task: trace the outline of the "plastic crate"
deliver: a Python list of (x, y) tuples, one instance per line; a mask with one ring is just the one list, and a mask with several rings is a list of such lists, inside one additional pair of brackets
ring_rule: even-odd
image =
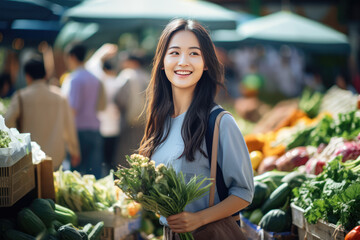
[(0, 167), (0, 207), (10, 207), (30, 191), (35, 188), (35, 181), (34, 166), (32, 162), (32, 156), (31, 152), (24, 156), (14, 164), (8, 167)]
[(280, 232), (282, 233), (269, 232), (263, 229), (259, 226), (252, 223), (246, 218), (241, 214), (240, 213), (241, 228), (244, 234), (248, 240), (295, 240), (298, 238), (291, 232)]

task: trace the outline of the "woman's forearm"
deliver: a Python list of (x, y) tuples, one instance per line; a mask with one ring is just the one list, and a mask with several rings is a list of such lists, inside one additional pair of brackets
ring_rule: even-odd
[(204, 225), (224, 218), (230, 216), (235, 213), (243, 209), (249, 205), (249, 202), (246, 201), (234, 195), (231, 195), (219, 203), (209, 208), (203, 210), (196, 213), (201, 221), (201, 225)]

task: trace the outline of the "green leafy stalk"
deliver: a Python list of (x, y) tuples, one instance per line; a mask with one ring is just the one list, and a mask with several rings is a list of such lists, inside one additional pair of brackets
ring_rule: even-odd
[[(119, 187), (129, 198), (141, 204), (146, 209), (167, 217), (184, 211), (186, 205), (204, 196), (209, 190), (211, 183), (208, 184), (202, 187), (209, 178), (205, 178), (201, 176), (194, 176), (186, 183), (185, 178), (182, 172), (176, 173), (172, 167), (168, 168), (161, 164), (155, 168), (155, 162), (143, 156), (136, 154), (130, 156), (126, 156), (127, 160), (131, 167), (129, 168), (120, 167), (116, 173), (113, 174), (120, 179), (115, 181), (115, 185)], [(188, 233), (180, 233), (179, 235), (180, 239), (187, 240), (191, 240), (194, 238), (190, 232)]]

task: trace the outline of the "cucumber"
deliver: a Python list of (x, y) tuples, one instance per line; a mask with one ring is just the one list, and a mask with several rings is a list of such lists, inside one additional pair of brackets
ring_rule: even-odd
[(104, 228), (104, 223), (105, 222), (101, 221), (97, 223), (92, 230), (88, 236), (89, 240), (99, 240), (102, 232)]
[(82, 240), (82, 237), (78, 231), (74, 228), (68, 225), (63, 225), (65, 226), (61, 226), (58, 230), (58, 233), (60, 237), (61, 240)]
[(44, 224), (39, 217), (28, 208), (23, 208), (17, 215), (17, 221), (18, 225), (22, 231), (23, 230), (26, 233), (33, 236), (36, 236), (42, 232), (46, 230), (46, 228)]
[(263, 216), (259, 223), (260, 227), (267, 231), (274, 232), (281, 232), (290, 231), (292, 221), (291, 219), (291, 215), (287, 212), (284, 211), (280, 209), (272, 209), (267, 213)]
[(249, 220), (250, 222), (256, 225), (258, 225), (263, 216), (263, 214), (261, 210), (262, 209), (257, 208), (259, 209), (255, 209), (251, 214)]
[(268, 186), (264, 183), (255, 181), (254, 184), (254, 195), (253, 199), (251, 203), (246, 209), (247, 210), (252, 210), (260, 207), (269, 196), (270, 194), (270, 190)]
[(55, 220), (55, 214), (54, 210), (48, 200), (42, 199), (34, 199), (30, 205), (30, 209), (40, 218), (47, 228), (51, 227), (52, 221)]
[(5, 232), (5, 240), (35, 240), (36, 238), (30, 235), (23, 232), (18, 231), (13, 229), (10, 229)]
[(288, 183), (283, 183), (271, 193), (269, 197), (265, 202), (261, 208), (261, 211), (265, 214), (270, 211), (270, 210), (279, 208), (283, 206), (285, 204), (288, 197), (291, 194), (292, 188), (289, 187)]
[(284, 183), (288, 183), (289, 187), (291, 188), (300, 187), (303, 182), (307, 179), (306, 175), (302, 173), (294, 171), (294, 172), (289, 173), (289, 174), (282, 178), (281, 182)]

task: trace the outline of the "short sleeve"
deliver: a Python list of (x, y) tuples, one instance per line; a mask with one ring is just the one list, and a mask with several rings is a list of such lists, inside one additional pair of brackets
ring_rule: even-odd
[(242, 134), (233, 117), (229, 114), (225, 114), (222, 118), (220, 122), (219, 134), (218, 161), (222, 170), (226, 186), (229, 188), (229, 195), (234, 195), (239, 197), (250, 203), (252, 202), (254, 191), (253, 171), (248, 150)]

